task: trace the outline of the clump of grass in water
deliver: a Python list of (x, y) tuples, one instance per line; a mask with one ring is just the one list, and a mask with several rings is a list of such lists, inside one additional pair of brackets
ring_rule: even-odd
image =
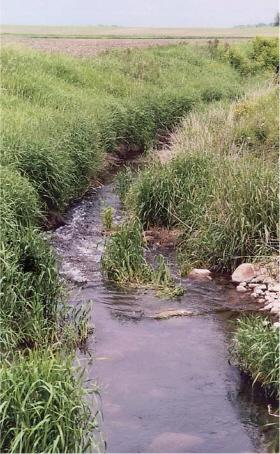
[(111, 230), (113, 226), (113, 220), (114, 210), (112, 207), (108, 206), (103, 209), (101, 213), (101, 218), (102, 224), (105, 230)]
[(142, 227), (138, 219), (133, 219), (124, 223), (117, 232), (112, 235), (107, 241), (104, 254), (102, 258), (102, 266), (109, 279), (122, 284), (130, 283), (141, 284), (149, 283), (151, 281), (152, 271), (151, 267), (148, 265), (144, 257), (144, 241)]
[(128, 191), (133, 181), (135, 175), (133, 171), (130, 167), (124, 167), (123, 169), (119, 171), (116, 177), (116, 185), (121, 201), (124, 201)]
[(160, 255), (157, 259), (157, 263), (154, 270), (147, 262), (144, 255), (145, 249), (145, 244), (142, 225), (138, 219), (131, 219), (123, 224), (107, 241), (104, 254), (102, 258), (102, 266), (109, 279), (114, 281), (122, 285), (140, 285), (151, 286), (159, 291), (159, 295), (172, 297), (179, 296), (183, 293), (182, 287), (177, 287), (164, 260), (164, 257)]
[(96, 418), (92, 415), (88, 399), (91, 391), (83, 388), (82, 372), (73, 376), (72, 358), (65, 359), (57, 354), (53, 354), (48, 350), (31, 352), (27, 355), (20, 353), (15, 356), (11, 362), (5, 359), (2, 363), (1, 383), (2, 403), (0, 425), (1, 433), (0, 448), (1, 452), (17, 453), (36, 452), (58, 453), (85, 452), (92, 452), (95, 448), (91, 435), (96, 426)]
[(184, 292), (183, 287), (176, 285), (171, 275), (169, 267), (167, 265), (163, 256), (159, 255), (157, 258), (156, 265), (153, 271), (152, 280), (154, 285), (158, 290), (157, 294), (160, 296), (173, 298), (174, 297), (181, 296)]
[(265, 319), (259, 316), (250, 316), (239, 319), (233, 345), (233, 356), (241, 370), (249, 374), (252, 378), (254, 383), (257, 381), (271, 394), (279, 395), (279, 331), (271, 325), (268, 319)]

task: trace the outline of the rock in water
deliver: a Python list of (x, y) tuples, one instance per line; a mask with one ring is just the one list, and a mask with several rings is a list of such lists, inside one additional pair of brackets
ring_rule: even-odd
[(157, 435), (153, 440), (148, 449), (148, 452), (155, 453), (180, 453), (193, 452), (194, 448), (197, 453), (198, 449), (197, 447), (203, 443), (203, 439), (192, 434), (182, 433), (166, 432)]
[(251, 281), (256, 275), (256, 271), (254, 265), (249, 263), (244, 263), (240, 265), (239, 265), (233, 273), (232, 276), (232, 281), (236, 283), (240, 283), (244, 281), (247, 282)]
[(194, 313), (190, 311), (184, 310), (165, 310), (167, 311), (160, 312), (150, 317), (157, 320), (166, 319), (168, 319), (172, 317), (185, 316), (190, 316), (194, 315)]
[(247, 292), (247, 288), (244, 286), (242, 286), (241, 284), (237, 286), (236, 289), (237, 291), (242, 293), (243, 292)]
[(198, 269), (194, 268), (188, 275), (188, 278), (197, 279), (207, 279), (211, 280), (210, 274), (212, 273), (207, 269)]

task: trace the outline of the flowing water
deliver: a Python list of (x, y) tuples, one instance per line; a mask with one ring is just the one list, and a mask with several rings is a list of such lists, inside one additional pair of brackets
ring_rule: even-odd
[[(96, 189), (92, 188), (80, 203), (69, 210), (65, 225), (53, 232), (52, 241), (59, 259), (61, 273), (69, 283), (71, 305), (89, 302), (95, 331), (88, 341), (88, 351), (79, 354), (79, 358), (86, 366), (88, 376), (101, 387), (103, 420), (101, 428), (105, 438), (108, 452), (193, 452), (197, 453), (244, 452), (268, 452), (268, 443), (275, 434), (266, 424), (276, 421), (267, 412), (267, 403), (260, 392), (252, 393), (251, 384), (228, 360), (228, 346), (234, 321), (239, 311), (256, 309), (246, 296), (238, 294), (229, 282), (222, 277), (204, 283), (184, 279), (181, 283), (186, 289), (184, 296), (173, 300), (164, 300), (157, 297), (153, 291), (140, 289), (122, 290), (111, 284), (101, 275), (100, 262), (104, 245), (100, 215), (102, 208), (109, 205), (115, 208), (115, 221), (120, 222), (122, 215), (121, 206), (113, 182)], [(178, 308), (190, 310), (195, 314), (191, 317), (179, 317), (166, 320), (155, 320), (148, 317), (159, 311)], [(172, 264), (172, 255), (165, 253)]]

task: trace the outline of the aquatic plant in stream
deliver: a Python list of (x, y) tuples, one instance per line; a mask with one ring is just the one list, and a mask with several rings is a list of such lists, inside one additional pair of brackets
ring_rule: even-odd
[(129, 167), (125, 166), (124, 168), (119, 171), (116, 177), (116, 186), (121, 200), (124, 201), (128, 191), (132, 183), (135, 176), (135, 172)]
[(138, 219), (134, 219), (128, 221), (121, 225), (117, 232), (111, 235), (107, 240), (104, 254), (102, 258), (102, 266), (108, 277), (108, 278), (121, 284), (130, 283), (141, 284), (150, 282), (151, 280), (152, 270), (146, 261), (144, 255), (144, 241), (142, 227)]
[(151, 287), (158, 290), (159, 295), (173, 297), (182, 295), (183, 289), (176, 285), (166, 264), (163, 256), (158, 256), (155, 269), (145, 260), (145, 245), (143, 227), (138, 218), (132, 218), (121, 225), (116, 232), (111, 235), (107, 240), (104, 253), (102, 259), (102, 267), (108, 278), (122, 285), (142, 285)]
[(108, 206), (109, 207), (105, 207), (101, 212), (101, 218), (102, 224), (105, 230), (111, 230), (113, 226), (113, 220), (114, 210), (112, 207)]

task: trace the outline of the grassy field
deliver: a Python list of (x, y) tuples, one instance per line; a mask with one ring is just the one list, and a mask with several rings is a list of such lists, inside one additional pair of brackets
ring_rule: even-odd
[[(1, 315), (1, 348), (6, 360), (3, 368), (5, 401), (5, 413), (1, 420), (1, 431), (9, 435), (2, 440), (2, 452), (28, 452), (35, 439), (38, 451), (69, 452), (86, 450), (92, 425), (86, 420), (90, 408), (85, 401), (81, 382), (69, 364), (69, 349), (77, 344), (75, 332), (71, 331), (71, 319), (64, 324), (66, 307), (63, 311), (63, 294), (53, 255), (42, 231), (49, 213), (64, 212), (71, 201), (76, 200), (102, 171), (108, 154), (118, 151), (127, 153), (148, 151), (155, 143), (158, 133), (167, 134), (190, 112), (203, 110), (214, 102), (231, 102), (244, 95), (249, 86), (255, 86), (272, 77), (275, 64), (276, 41), (257, 40), (253, 43), (229, 47), (177, 45), (138, 50), (125, 49), (119, 52), (110, 52), (97, 58), (80, 59), (5, 46), (2, 50), (2, 104), (1, 133), (2, 141), (1, 168), (1, 288), (2, 294)], [(243, 156), (232, 173), (235, 163), (219, 156), (224, 177), (240, 185), (252, 181), (257, 183), (252, 189), (249, 183), (241, 192), (228, 191), (229, 200), (236, 206), (242, 201), (240, 221), (248, 214), (252, 226), (263, 233), (263, 217), (267, 217), (268, 228), (273, 227), (276, 210), (273, 200), (275, 171), (253, 159), (249, 165)], [(199, 205), (204, 194), (203, 184), (218, 166), (213, 156), (200, 153), (192, 158), (192, 166), (176, 164), (170, 177), (161, 180), (164, 170), (158, 169), (159, 180), (163, 182), (158, 194), (170, 183), (169, 193), (173, 194), (172, 177), (177, 174), (190, 176), (186, 190), (193, 191), (192, 184), (200, 187), (195, 200)], [(250, 126), (257, 136), (252, 136), (252, 151), (262, 141), (262, 155), (274, 140), (274, 133), (269, 121), (262, 130), (266, 140), (259, 136), (259, 123), (258, 106), (269, 110), (269, 103), (265, 102), (254, 107), (245, 106), (243, 115), (253, 110)], [(28, 420), (14, 416), (21, 407), (25, 389), (34, 389), (34, 407), (28, 409)], [(247, 189), (252, 201), (259, 200), (260, 212), (246, 205)], [(21, 351), (25, 356), (27, 374), (23, 376), (18, 357)], [(159, 223), (166, 218), (166, 211), (161, 215), (159, 210), (156, 218)], [(45, 416), (41, 424), (38, 419), (41, 409)], [(54, 419), (56, 414), (61, 414), (61, 425)], [(77, 429), (77, 421), (82, 421), (82, 432)], [(61, 379), (62, 375), (67, 377), (67, 389)], [(72, 387), (78, 387), (73, 402)], [(151, 196), (147, 192), (144, 199), (150, 203)], [(214, 184), (215, 192), (209, 194), (216, 195), (219, 188)], [(218, 206), (209, 213), (219, 213)], [(263, 191), (264, 185), (268, 184), (269, 190)], [(46, 351), (46, 356), (39, 355), (42, 350)], [(75, 436), (70, 435), (75, 425)], [(269, 118), (274, 119), (274, 110)], [(68, 412), (74, 417), (69, 420)], [(184, 206), (187, 213), (190, 207)]]
[(132, 27), (104, 26), (31, 26), (9, 25), (1, 25), (1, 34), (12, 34), (32, 36), (59, 36), (64, 37), (68, 36), (77, 37), (113, 37), (130, 38), (134, 37), (141, 38), (157, 38), (196, 38), (201, 39), (218, 37), (223, 38), (235, 37), (238, 38), (251, 38), (257, 36), (277, 36), (278, 32), (277, 27), (267, 26), (269, 27), (246, 27), (224, 28), (156, 28)]

